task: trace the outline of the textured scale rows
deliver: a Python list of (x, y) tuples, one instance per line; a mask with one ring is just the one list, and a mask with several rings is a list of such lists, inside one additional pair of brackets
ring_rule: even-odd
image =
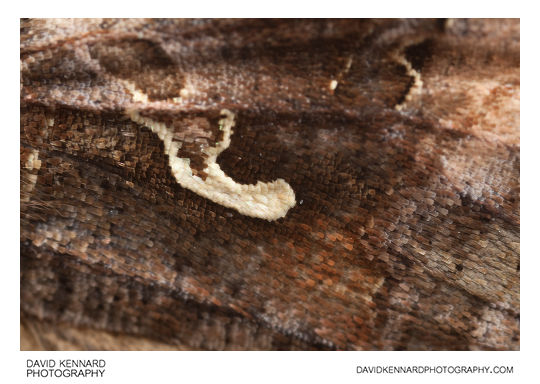
[[(519, 349), (519, 20), (22, 20), (21, 26), (21, 310), (25, 344), (30, 348), (179, 349)], [(215, 158), (215, 165), (238, 184), (270, 183), (283, 178), (294, 192), (296, 204), (282, 217), (272, 221), (246, 215), (182, 186), (174, 175), (164, 142), (146, 121), (165, 125), (179, 146), (178, 158), (190, 159), (191, 175), (208, 181), (209, 153), (224, 136), (219, 129), (222, 110), (232, 111), (235, 123), (231, 144)], [(130, 111), (136, 111), (140, 119), (130, 119)], [(135, 89), (147, 97), (132, 97)]]

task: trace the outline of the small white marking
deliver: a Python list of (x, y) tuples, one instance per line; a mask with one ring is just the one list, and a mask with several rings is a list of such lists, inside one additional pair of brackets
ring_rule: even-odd
[(129, 91), (132, 95), (133, 99), (134, 102), (138, 102), (147, 103), (149, 102), (148, 96), (144, 93), (138, 90), (133, 82), (127, 80), (123, 80), (122, 82), (123, 84)]
[(345, 68), (338, 74), (337, 79), (330, 80), (329, 88), (332, 94), (333, 94), (339, 83), (343, 77), (343, 76), (347, 74), (351, 67), (353, 59), (352, 55), (347, 58)]

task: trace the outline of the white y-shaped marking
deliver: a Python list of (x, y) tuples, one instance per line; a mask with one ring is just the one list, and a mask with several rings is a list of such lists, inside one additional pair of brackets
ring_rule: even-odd
[(136, 111), (129, 111), (128, 115), (135, 122), (141, 124), (152, 130), (164, 143), (165, 152), (168, 156), (171, 169), (173, 174), (180, 185), (216, 203), (235, 210), (244, 215), (265, 219), (269, 221), (275, 220), (285, 216), (289, 209), (295, 205), (295, 195), (290, 185), (282, 179), (278, 179), (272, 182), (263, 182), (259, 181), (253, 185), (239, 184), (225, 174), (216, 161), (220, 153), (230, 146), (232, 129), (235, 124), (234, 115), (231, 111), (225, 109), (221, 111), (222, 118), (219, 122), (220, 129), (223, 133), (223, 140), (217, 143), (215, 147), (208, 147), (202, 151), (207, 157), (205, 161), (206, 168), (202, 171), (208, 175), (205, 180), (193, 174), (190, 165), (190, 158), (178, 158), (178, 152), (182, 143), (172, 140), (174, 131), (164, 124), (142, 116)]

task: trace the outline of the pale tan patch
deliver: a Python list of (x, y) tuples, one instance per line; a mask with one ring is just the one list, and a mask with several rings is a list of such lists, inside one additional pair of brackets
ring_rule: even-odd
[[(485, 139), (504, 142), (510, 144), (519, 145), (520, 141), (519, 129), (520, 125), (520, 86), (514, 82), (519, 81), (519, 69), (501, 74), (497, 77), (489, 78), (469, 79), (463, 80), (456, 76), (445, 81), (452, 86), (444, 87), (447, 97), (458, 100), (461, 98), (465, 100), (452, 110), (454, 113), (448, 113), (437, 120), (442, 127), (453, 130), (457, 129), (467, 131)], [(432, 92), (432, 99), (439, 95)]]
[(23, 202), (29, 202), (31, 194), (35, 187), (38, 177), (37, 173), (41, 167), (41, 160), (39, 160), (39, 152), (36, 148), (29, 153), (27, 158), (24, 162), (24, 172), (22, 173), (21, 200)]

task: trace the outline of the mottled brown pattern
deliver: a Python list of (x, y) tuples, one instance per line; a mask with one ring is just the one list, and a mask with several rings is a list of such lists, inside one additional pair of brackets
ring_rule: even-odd
[[(519, 349), (519, 161), (519, 20), (22, 20), (21, 25), (21, 306), (26, 328), (49, 334), (28, 348), (155, 349), (249, 349), (484, 350)], [(239, 214), (181, 187), (171, 173), (161, 140), (147, 128), (133, 122), (126, 114), (131, 109), (173, 127), (195, 174), (202, 171), (202, 148), (219, 141), (218, 114), (223, 107), (236, 113), (232, 145), (217, 158), (222, 169), (240, 184), (283, 179), (294, 189), (297, 203), (284, 218), (271, 222)], [(394, 59), (401, 53), (422, 76), (422, 92), (405, 102), (413, 82), (405, 67)], [(148, 102), (134, 100), (126, 81), (149, 96)], [(26, 167), (30, 153), (39, 153), (40, 169)], [(38, 175), (34, 186), (25, 187), (33, 174)], [(112, 337), (124, 337), (115, 348)]]

